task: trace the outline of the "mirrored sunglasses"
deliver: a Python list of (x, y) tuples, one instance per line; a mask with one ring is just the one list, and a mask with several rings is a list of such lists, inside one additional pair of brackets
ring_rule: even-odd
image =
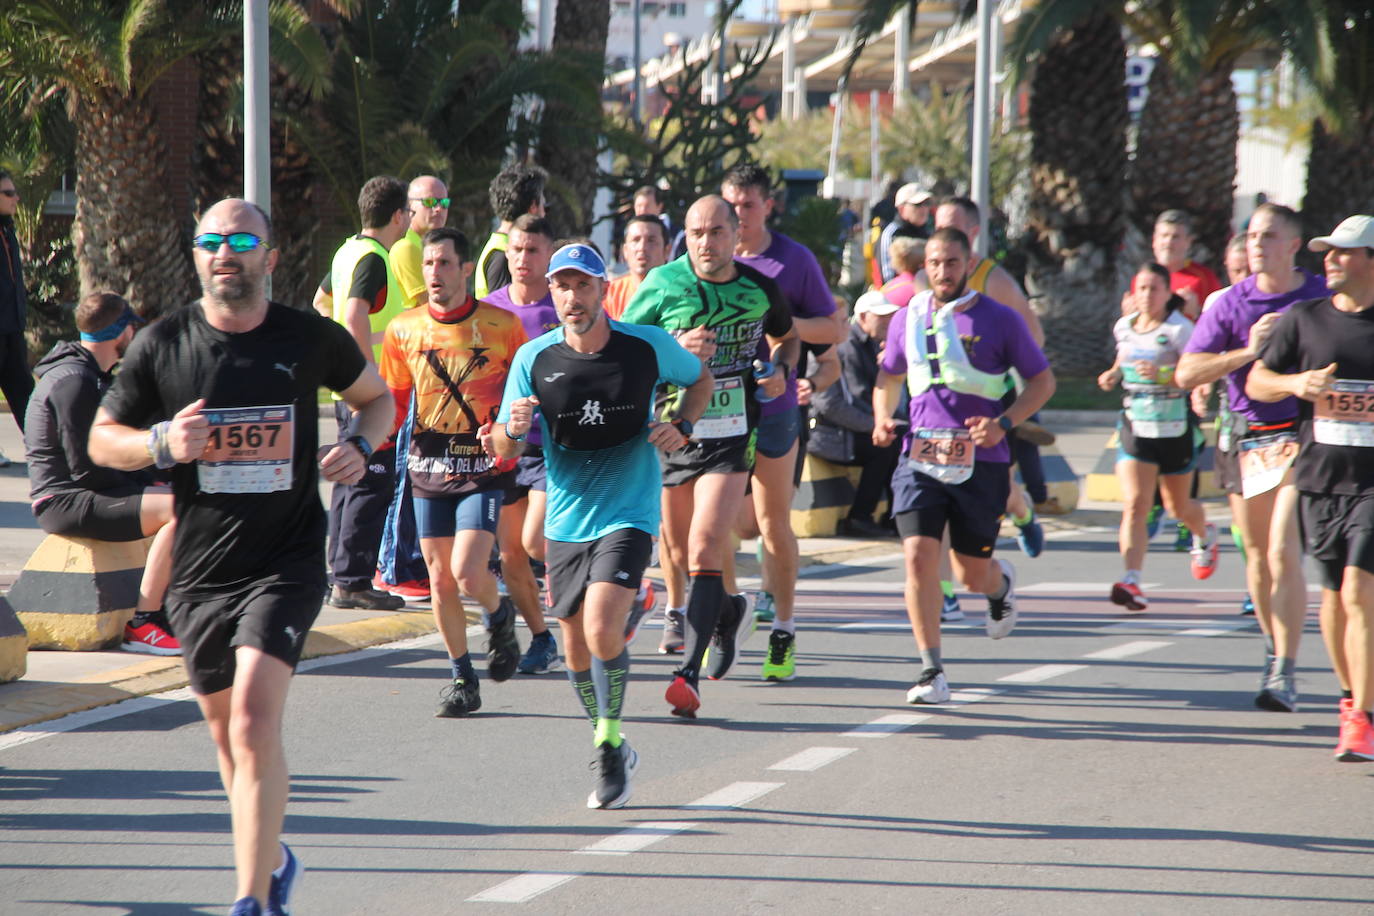
[(203, 233), (193, 237), (193, 246), (208, 252), (217, 252), (226, 241), (233, 252), (238, 253), (250, 252), (261, 246), (266, 247), (263, 239), (254, 234), (245, 232), (238, 232), (229, 234), (213, 233)]

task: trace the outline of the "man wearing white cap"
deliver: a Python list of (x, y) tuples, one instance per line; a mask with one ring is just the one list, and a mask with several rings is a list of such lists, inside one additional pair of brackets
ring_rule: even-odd
[(1350, 762), (1374, 761), (1374, 726), (1370, 725), (1374, 701), (1374, 216), (1359, 215), (1346, 218), (1331, 235), (1311, 239), (1308, 249), (1324, 253), (1326, 281), (1332, 295), (1294, 304), (1275, 325), (1247, 379), (1246, 396), (1264, 402), (1298, 397), (1299, 452), (1294, 465), (1295, 482), (1300, 495), (1299, 516), (1306, 547), (1317, 563), (1322, 581), (1321, 625), (1342, 691), (1337, 759)]
[[(504, 458), (521, 455), (524, 440), (536, 422), (542, 430), (547, 474), (546, 554), (551, 610), (564, 633), (566, 663), (576, 696), (594, 726), (598, 783), (586, 802), (590, 808), (618, 808), (628, 800), (638, 755), (619, 734), (629, 664), (625, 624), (649, 558), (660, 519), (661, 474), (656, 450), (681, 450), (707, 406), (713, 387), (711, 372), (661, 328), (612, 321), (604, 312), (605, 266), (598, 252), (588, 244), (572, 243), (553, 253), (547, 274), (560, 325), (518, 350), (489, 447)], [(654, 393), (664, 383), (686, 389), (673, 423), (653, 420)]]
[(889, 247), (893, 239), (900, 237), (924, 239), (930, 235), (926, 227), (930, 216), (930, 205), (933, 200), (933, 194), (914, 183), (908, 183), (898, 190), (895, 201), (898, 216), (884, 228), (879, 240), (877, 260), (883, 284), (891, 281), (898, 273), (890, 262)]

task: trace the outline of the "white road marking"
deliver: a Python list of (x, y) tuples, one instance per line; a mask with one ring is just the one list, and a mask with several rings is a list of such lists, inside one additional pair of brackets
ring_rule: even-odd
[[(1017, 586), (1017, 593), (1058, 592), (1104, 592), (1109, 591), (1109, 587), (1100, 582), (1081, 582), (1051, 581), (1025, 584)], [(1141, 583), (1141, 589), (1147, 591), (1172, 591), (1162, 588), (1162, 583)]]
[(0, 736), (0, 751), (37, 741), (120, 717), (157, 708), (170, 703), (192, 700), (193, 695), (189, 688), (177, 688), (172, 690), (130, 699), (106, 706), (81, 711), (53, 720), (22, 727)]
[(1208, 637), (1226, 635), (1258, 625), (1253, 621), (1246, 621), (1233, 624), (1223, 624), (1204, 627), (1187, 629), (1175, 632), (1175, 636)]
[(1086, 669), (1087, 665), (1051, 664), (1036, 667), (998, 678), (998, 682), (1019, 683), (1040, 683), (1067, 674)]
[(574, 851), (578, 854), (623, 855), (642, 849), (678, 833), (696, 827), (696, 822), (645, 822), (612, 835), (590, 845)]
[(968, 689), (953, 691), (950, 698), (953, 705), (958, 705), (979, 702), (995, 695), (1002, 693), (1003, 691), (990, 688), (972, 688)]
[(840, 735), (844, 737), (884, 738), (927, 720), (932, 717), (927, 714), (898, 713), (886, 715)]
[(1141, 640), (1112, 647), (1087, 654), (1083, 657), (1089, 659), (1096, 659), (1113, 660), (1127, 658), (1172, 645), (1173, 642)]
[(855, 751), (853, 747), (828, 747), (816, 746), (793, 755), (769, 767), (770, 770), (778, 770), (808, 772), (813, 771), (842, 758)]
[(467, 902), (523, 903), (540, 894), (566, 883), (579, 876), (578, 873), (532, 873), (519, 875), (468, 898)]
[(785, 783), (771, 782), (736, 782), (681, 807), (692, 810), (703, 809), (719, 810), (739, 807), (776, 789), (782, 787)]

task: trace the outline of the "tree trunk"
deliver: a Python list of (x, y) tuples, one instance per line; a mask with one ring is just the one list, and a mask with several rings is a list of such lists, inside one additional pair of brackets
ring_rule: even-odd
[[(320, 278), (312, 274), (315, 234), (319, 226), (318, 209), (314, 203), (316, 176), (312, 160), (286, 125), (286, 113), (302, 114), (311, 104), (305, 93), (289, 80), (280, 66), (270, 67), (270, 106), (273, 118), (270, 128), (273, 240), (280, 256), (272, 278), (272, 299), (308, 311)], [(195, 176), (196, 209), (201, 212), (220, 199), (243, 195), (243, 130), (230, 127), (231, 105), (236, 97), (242, 57), (242, 44), (236, 39), (198, 57), (201, 76), (199, 95), (200, 113)]]
[(1320, 118), (1313, 122), (1311, 148), (1309, 153), (1307, 185), (1302, 212), (1304, 236), (1308, 238), (1329, 234), (1341, 220), (1352, 214), (1374, 214), (1374, 112), (1364, 111), (1348, 139), (1328, 131)]
[(189, 238), (191, 227), (173, 208), (165, 166), (167, 155), (150, 102), (109, 90), (93, 96), (72, 95), (71, 119), (76, 129), (76, 209), (73, 233), (82, 295), (100, 291), (115, 291), (129, 300), (140, 315), (151, 318), (181, 306), (198, 295), (190, 254)]
[[(597, 187), (597, 153), (600, 146), (600, 110), (589, 112), (550, 100), (542, 116), (538, 162), (550, 172), (549, 215), (559, 231), (577, 235), (590, 233), (593, 214), (593, 202)], [(556, 11), (552, 53), (583, 60), (587, 77), (600, 87), (604, 74), (605, 50), (609, 26), (610, 4), (603, 0), (559, 0)]]
[(1167, 65), (1161, 59), (1150, 76), (1148, 97), (1141, 117), (1136, 153), (1131, 174), (1135, 223), (1148, 238), (1158, 213), (1176, 207), (1194, 216), (1196, 243), (1193, 258), (1208, 265), (1221, 274), (1223, 252), (1232, 230), (1239, 118), (1230, 67), (1201, 74), (1195, 86), (1183, 87), (1171, 76)]
[(1117, 275), (1116, 256), (1125, 224), (1125, 132), (1128, 114), (1124, 82), (1125, 52), (1120, 27), (1111, 17), (1098, 12), (1056, 38), (1040, 59), (1030, 83), (1031, 177), (1027, 240), (1027, 286), (1045, 328), (1047, 353), (1057, 374), (1096, 375), (1109, 359), (1110, 325), (1118, 313), (1122, 284)]

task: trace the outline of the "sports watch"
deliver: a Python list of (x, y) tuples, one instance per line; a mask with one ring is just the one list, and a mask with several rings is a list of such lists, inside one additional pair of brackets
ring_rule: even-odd
[(369, 461), (373, 453), (373, 448), (366, 438), (359, 434), (355, 434), (346, 438), (344, 442), (352, 444), (360, 451), (365, 461)]
[(1006, 415), (998, 416), (997, 422), (999, 426), (1005, 434), (1011, 432), (1014, 426), (1013, 422)]

